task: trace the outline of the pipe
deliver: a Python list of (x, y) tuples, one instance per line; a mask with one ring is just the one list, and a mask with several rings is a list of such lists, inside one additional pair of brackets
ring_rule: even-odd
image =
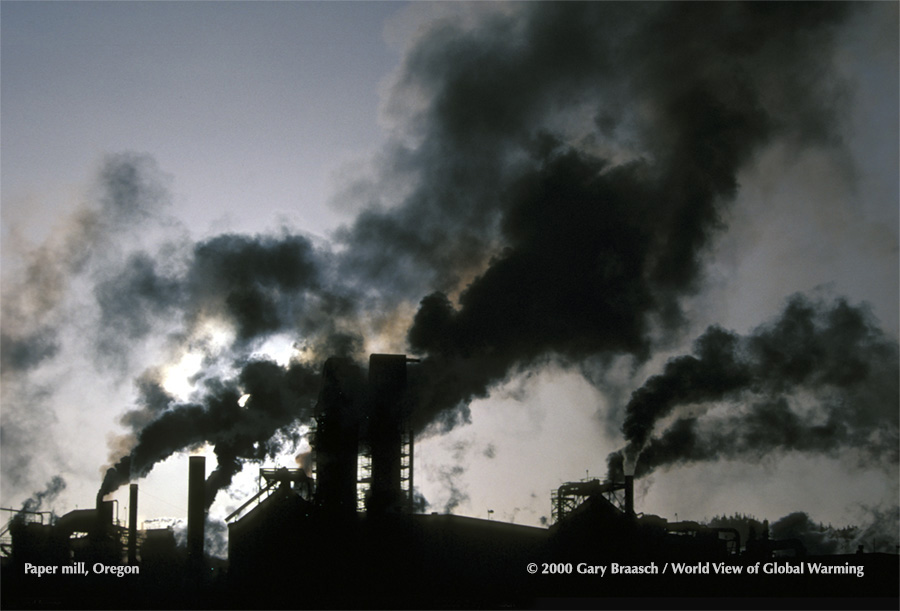
[(40, 517), (41, 524), (43, 524), (43, 517), (45, 514), (49, 516), (53, 513), (50, 511), (36, 511), (19, 510), (11, 508), (4, 508), (0, 507), (0, 511), (7, 511), (12, 512), (18, 514), (22, 514), (37, 515)]
[(128, 563), (132, 565), (136, 564), (137, 538), (137, 526), (138, 488), (138, 484), (130, 484), (129, 514), (129, 528), (128, 551)]

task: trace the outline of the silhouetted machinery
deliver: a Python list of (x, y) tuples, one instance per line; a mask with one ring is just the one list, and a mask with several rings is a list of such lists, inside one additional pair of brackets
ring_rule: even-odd
[(563, 548), (568, 550), (579, 549), (594, 556), (624, 558), (699, 558), (710, 559), (739, 555), (741, 548), (740, 535), (736, 529), (708, 527), (692, 521), (670, 522), (662, 517), (635, 512), (633, 501), (633, 477), (626, 475), (623, 482), (603, 481), (595, 479), (564, 483), (552, 495), (552, 515), (557, 539), (565, 541)]
[[(540, 528), (452, 515), (418, 514), (413, 511), (413, 441), (407, 369), (412, 360), (403, 355), (373, 354), (367, 372), (349, 359), (331, 358), (324, 365), (311, 442), (315, 453), (314, 473), (289, 468), (259, 469), (259, 490), (226, 518), (228, 525), (228, 571), (210, 572), (214, 562), (203, 551), (206, 531), (205, 458), (196, 456), (189, 459), (187, 545), (178, 549), (172, 530), (137, 530), (137, 485), (132, 485), (128, 530), (114, 520), (114, 503), (98, 497), (96, 508), (72, 511), (51, 524), (43, 515), (22, 512), (7, 524), (12, 543), (0, 541), (8, 556), (4, 562), (4, 606), (29, 606), (46, 593), (41, 582), (20, 579), (25, 562), (64, 565), (79, 561), (140, 565), (140, 579), (112, 586), (81, 578), (66, 585), (51, 606), (177, 608), (418, 607), (523, 607), (548, 597), (634, 596), (637, 585), (641, 596), (669, 596), (675, 589), (699, 595), (799, 595), (807, 588), (803, 581), (660, 576), (613, 579), (588, 578), (574, 573), (576, 563), (646, 565), (668, 561), (756, 562), (789, 550), (799, 557), (805, 552), (800, 541), (750, 537), (742, 551), (740, 534), (734, 528), (715, 528), (688, 521), (672, 521), (634, 511), (633, 471), (623, 473), (620, 481), (587, 480), (562, 484), (552, 495), (552, 527)], [(828, 580), (825, 587), (842, 588), (832, 594), (896, 595), (897, 556), (868, 555), (866, 570), (877, 575), (872, 580)], [(535, 575), (525, 569), (530, 566), (568, 570), (567, 574)]]

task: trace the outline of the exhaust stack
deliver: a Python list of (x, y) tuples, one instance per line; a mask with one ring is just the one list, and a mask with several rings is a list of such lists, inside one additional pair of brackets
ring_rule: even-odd
[(205, 467), (205, 456), (190, 456), (189, 462), (188, 510), (187, 521), (187, 549), (189, 558), (194, 562), (202, 562), (204, 550), (204, 532), (206, 508), (205, 489), (206, 468)]
[(138, 497), (138, 484), (130, 484), (129, 512), (129, 527), (128, 550), (128, 563), (132, 565), (136, 564), (137, 538), (137, 519)]
[(633, 486), (636, 463), (635, 459), (626, 454), (623, 462), (624, 480), (625, 487), (624, 490), (624, 497), (625, 511), (626, 515), (632, 516), (635, 514), (634, 507), (634, 491)]

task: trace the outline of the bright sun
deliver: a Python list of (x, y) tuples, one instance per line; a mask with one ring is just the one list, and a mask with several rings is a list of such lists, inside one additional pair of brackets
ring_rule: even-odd
[(164, 388), (169, 394), (182, 401), (187, 401), (194, 387), (190, 379), (201, 369), (203, 358), (202, 353), (185, 353), (177, 364), (165, 367), (162, 384)]

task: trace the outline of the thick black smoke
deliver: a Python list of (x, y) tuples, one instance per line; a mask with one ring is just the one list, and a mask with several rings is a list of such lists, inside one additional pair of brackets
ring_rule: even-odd
[[(311, 420), (314, 399), (318, 395), (321, 378), (320, 371), (293, 362), (286, 369), (268, 360), (254, 360), (245, 364), (239, 375), (229, 380), (210, 379), (206, 382), (203, 401), (199, 403), (177, 403), (156, 384), (144, 377), (140, 386), (142, 406), (126, 414), (122, 422), (135, 427), (135, 446), (108, 469), (99, 493), (104, 496), (130, 480), (146, 475), (155, 464), (177, 452), (208, 443), (213, 444), (218, 465), (207, 480), (207, 504), (211, 505), (217, 492), (228, 485), (244, 460), (260, 460), (278, 453), (284, 440), (296, 435), (294, 428), (296, 421)], [(245, 394), (250, 396), (242, 406), (239, 399)]]
[[(180, 318), (187, 339), (209, 319), (224, 321), (236, 331), (230, 350), (244, 353), (272, 334), (287, 330), (299, 336), (319, 363), (332, 352), (357, 356), (362, 348), (360, 321), (422, 299), (407, 336), (410, 351), (427, 356), (412, 379), (417, 430), (435, 423), (447, 429), (466, 416), (466, 405), (515, 372), (534, 367), (551, 358), (572, 364), (624, 354), (648, 358), (657, 339), (675, 336), (685, 321), (679, 300), (700, 288), (707, 249), (724, 228), (724, 213), (737, 192), (737, 175), (764, 146), (777, 140), (790, 146), (829, 145), (840, 118), (841, 84), (832, 70), (835, 35), (849, 8), (844, 5), (532, 3), (507, 11), (487, 11), (474, 26), (446, 19), (434, 25), (410, 48), (389, 100), (388, 114), (404, 119), (383, 158), (382, 175), (371, 188), (347, 189), (366, 198), (363, 212), (337, 235), (340, 251), (330, 252), (299, 236), (218, 236), (193, 246), (183, 265), (164, 270), (148, 255), (134, 254), (122, 272), (96, 288), (95, 296), (116, 338), (148, 334), (154, 319)], [(265, 437), (222, 436), (205, 422), (211, 412), (231, 414), (239, 392), (227, 385), (208, 389), (205, 401), (168, 410), (138, 431), (138, 444), (129, 455), (132, 474), (141, 474), (170, 452), (204, 441), (214, 443), (221, 462), (212, 487), (229, 480), (252, 444)], [(378, 189), (389, 183), (405, 183), (400, 201), (385, 201)]]
[[(661, 374), (652, 377), (631, 395), (622, 429), (629, 444), (624, 453), (639, 456), (636, 475), (646, 474), (663, 465), (739, 457), (760, 457), (773, 451), (796, 451), (835, 455), (852, 447), (857, 450), (860, 461), (870, 464), (898, 464), (898, 372), (900, 368), (897, 343), (886, 338), (865, 306), (854, 307), (842, 299), (813, 299), (799, 294), (791, 298), (781, 316), (743, 336), (713, 326), (695, 341), (693, 354), (670, 359)], [(657, 424), (673, 414), (677, 419), (654, 437)], [(610, 457), (611, 470), (617, 471), (622, 458), (617, 454)], [(678, 413), (687, 408), (703, 409), (704, 415)]]
[[(423, 299), (407, 338), (414, 353), (427, 354), (418, 425), (437, 419), (450, 426), (459, 415), (452, 410), (488, 393), (490, 387), (519, 369), (529, 368), (552, 356), (567, 362), (626, 353), (641, 359), (649, 355), (654, 339), (677, 333), (685, 319), (679, 301), (699, 288), (708, 247), (724, 227), (724, 213), (737, 191), (737, 173), (774, 139), (794, 145), (825, 144), (839, 113), (832, 90), (841, 89), (831, 69), (835, 31), (848, 7), (843, 5), (677, 4), (533, 3), (510, 15), (496, 15), (466, 32), (442, 23), (411, 52), (402, 82), (431, 102), (416, 120), (418, 143), (407, 155), (422, 181), (399, 209), (362, 215), (347, 236), (360, 271), (391, 269), (390, 260), (423, 262), (435, 291)], [(474, 277), (466, 284), (450, 273), (468, 269)], [(479, 260), (487, 267), (471, 272)]]
[[(515, 373), (554, 359), (574, 365), (628, 355), (645, 360), (658, 343), (675, 339), (686, 319), (680, 301), (700, 289), (709, 246), (724, 230), (728, 207), (739, 187), (737, 176), (765, 146), (833, 146), (840, 128), (845, 90), (834, 69), (836, 36), (851, 6), (835, 3), (546, 3), (485, 8), (474, 23), (449, 18), (432, 24), (410, 47), (388, 100), (387, 115), (399, 122), (373, 182), (349, 185), (363, 212), (336, 234), (334, 250), (285, 229), (280, 235), (219, 235), (191, 244), (181, 234), (156, 251), (137, 246), (141, 226), (160, 219), (159, 204), (168, 198), (154, 166), (138, 156), (119, 158), (104, 167), (100, 207), (72, 219), (73, 229), (59, 247), (38, 252), (27, 271), (29, 291), (3, 319), (3, 371), (38, 367), (61, 350), (53, 313), (72, 275), (87, 277), (98, 314), (95, 355), (107, 364), (127, 363), (140, 344), (161, 338), (174, 360), (191, 350), (206, 354), (203, 386), (191, 401), (178, 402), (162, 389), (160, 370), (150, 369), (139, 380), (139, 405), (122, 419), (132, 434), (119, 442), (101, 494), (147, 472), (172, 452), (211, 443), (220, 461), (209, 482), (210, 494), (228, 484), (243, 460), (267, 455), (273, 434), (288, 435), (318, 393), (320, 365), (332, 354), (359, 358), (365, 347), (362, 337), (375, 330), (425, 358), (410, 381), (416, 399), (415, 428), (449, 427), (466, 418), (466, 405)], [(249, 357), (268, 339), (283, 332), (296, 336), (304, 358), (285, 368)], [(220, 324), (234, 334), (224, 346), (213, 346), (207, 329)], [(238, 361), (241, 373), (220, 376), (214, 368)], [(27, 312), (37, 313), (32, 324), (12, 328)], [(708, 351), (720, 350), (711, 336)]]
[(288, 330), (302, 337), (320, 338), (325, 344), (330, 336), (341, 336), (333, 321), (356, 313), (356, 303), (349, 295), (341, 294), (328, 278), (327, 255), (315, 248), (306, 237), (290, 234), (281, 236), (225, 234), (196, 244), (177, 273), (167, 274), (157, 268), (157, 263), (148, 254), (141, 252), (132, 255), (120, 272), (97, 285), (94, 292), (108, 331), (107, 339), (131, 340), (146, 336), (154, 329), (153, 322), (175, 316), (189, 335), (208, 321), (217, 321), (233, 329), (236, 335), (232, 349), (245, 349), (255, 340)]

